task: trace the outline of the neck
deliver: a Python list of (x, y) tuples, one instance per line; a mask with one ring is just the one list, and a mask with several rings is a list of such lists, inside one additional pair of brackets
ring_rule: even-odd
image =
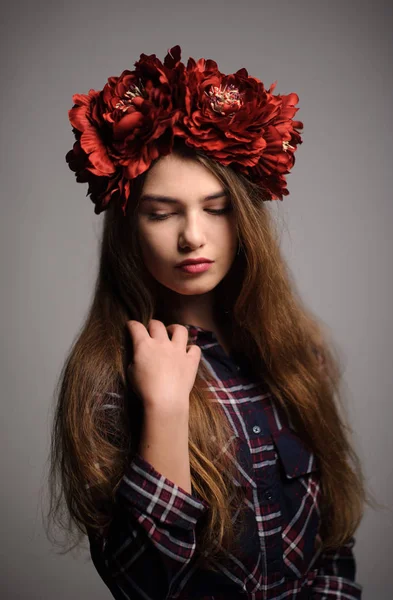
[(159, 295), (156, 305), (155, 318), (159, 319), (166, 325), (177, 323), (194, 325), (210, 331), (218, 332), (227, 327), (230, 320), (230, 313), (224, 311), (223, 307), (219, 305), (215, 295), (214, 290), (206, 294), (187, 296), (178, 294), (166, 288)]

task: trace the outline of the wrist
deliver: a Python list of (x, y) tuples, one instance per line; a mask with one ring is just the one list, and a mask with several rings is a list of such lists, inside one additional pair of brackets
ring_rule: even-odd
[(169, 424), (172, 422), (188, 422), (189, 416), (189, 400), (188, 398), (181, 401), (174, 401), (168, 402), (161, 400), (160, 402), (144, 401), (144, 418), (150, 421), (163, 421)]

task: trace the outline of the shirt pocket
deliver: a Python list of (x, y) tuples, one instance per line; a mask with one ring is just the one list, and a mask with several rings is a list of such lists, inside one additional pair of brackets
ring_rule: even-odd
[(298, 434), (298, 433), (285, 424), (282, 429), (272, 432), (272, 437), (278, 457), (277, 466), (280, 472), (281, 485), (279, 487), (279, 499), (281, 511), (281, 530), (283, 573), (287, 579), (298, 579), (307, 573), (315, 553), (320, 521), (320, 471), (315, 455)]

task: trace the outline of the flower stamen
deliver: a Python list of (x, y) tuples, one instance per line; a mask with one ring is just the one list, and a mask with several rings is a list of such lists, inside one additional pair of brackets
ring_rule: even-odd
[[(204, 93), (211, 99), (210, 105), (214, 111), (220, 114), (227, 115), (226, 109), (234, 107), (238, 109), (242, 106), (243, 102), (241, 98), (243, 94), (238, 91), (240, 90), (232, 84), (228, 86), (212, 86), (209, 91)], [(234, 111), (228, 115), (231, 116), (235, 114)]]
[(288, 149), (289, 148), (293, 150), (295, 150), (294, 146), (290, 145), (288, 141), (283, 141), (282, 143), (282, 147), (284, 151), (287, 151)]
[(143, 97), (144, 95), (144, 87), (140, 79), (139, 82), (139, 88), (136, 84), (132, 84), (121, 100), (114, 106), (124, 112), (127, 111), (130, 106), (132, 106), (133, 100), (136, 96)]

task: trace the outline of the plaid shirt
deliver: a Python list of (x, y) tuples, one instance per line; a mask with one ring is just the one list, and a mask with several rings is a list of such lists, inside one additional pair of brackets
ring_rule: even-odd
[(321, 493), (318, 466), (314, 454), (304, 443), (266, 386), (253, 378), (240, 354), (232, 353), (229, 358), (212, 332), (187, 324), (192, 343), (198, 344), (202, 351), (201, 358), (217, 379), (219, 385), (209, 388), (213, 401), (220, 402), (232, 426), (238, 453), (238, 484), (246, 488), (247, 527), (235, 556), (229, 552), (227, 563), (219, 565), (220, 573), (214, 573), (198, 568), (195, 528), (210, 506), (194, 494), (190, 494), (159, 473), (138, 454), (129, 463), (117, 492), (117, 508), (108, 535), (97, 539), (89, 535), (91, 557), (98, 572), (115, 599), (146, 600), (242, 600), (248, 598), (255, 600), (361, 600), (362, 586), (355, 582), (356, 566), (353, 550), (355, 538), (335, 551), (323, 552), (318, 548), (320, 515), (319, 502)]

